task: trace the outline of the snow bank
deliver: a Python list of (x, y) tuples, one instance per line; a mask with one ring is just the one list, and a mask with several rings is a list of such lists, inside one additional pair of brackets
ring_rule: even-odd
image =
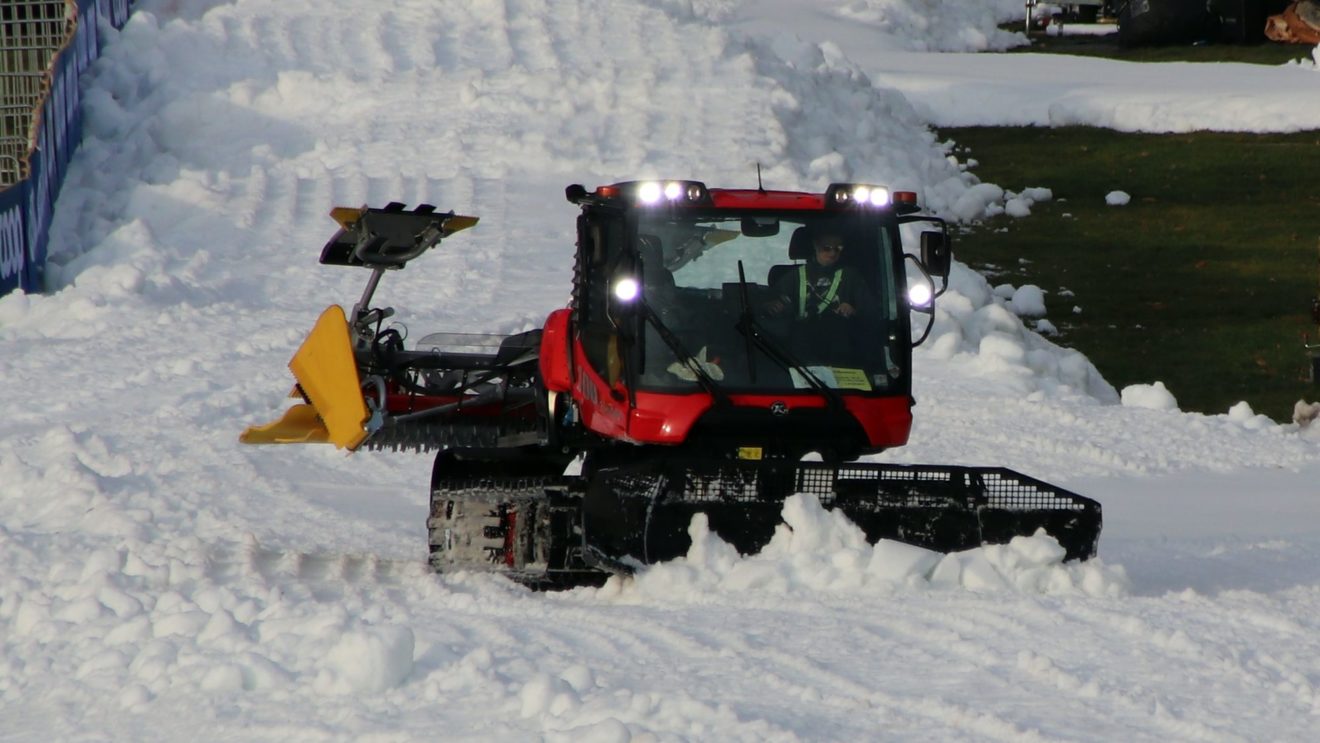
[[(930, 337), (917, 350), (918, 361), (924, 358), (965, 368), (970, 373), (993, 378), (1023, 396), (1039, 393), (1054, 396), (1082, 395), (1105, 403), (1118, 402), (1118, 395), (1089, 360), (1077, 351), (1060, 347), (1024, 325), (1021, 318), (1042, 318), (1046, 313), (1043, 290), (1033, 285), (991, 287), (983, 276), (955, 260), (946, 293), (937, 299), (934, 323)], [(925, 322), (925, 316), (913, 313), (913, 323), (918, 333)]]
[(862, 41), (875, 50), (917, 52), (967, 52), (1000, 51), (1029, 43), (1024, 34), (999, 28), (1006, 21), (1023, 19), (1025, 6), (1014, 0), (982, 0), (972, 3), (955, 0), (815, 0), (809, 3), (781, 0), (663, 0), (665, 6), (675, 12), (686, 13), (761, 36), (795, 36), (812, 39), (848, 37)]
[(1009, 0), (969, 3), (964, 0), (928, 0), (921, 2), (906, 0), (851, 0), (836, 5), (834, 12), (843, 18), (862, 25), (876, 34), (878, 48), (893, 50), (928, 52), (966, 52), (1001, 51), (1028, 43), (1025, 34), (1001, 30), (1000, 23), (1025, 17), (1022, 3)]
[(757, 555), (742, 556), (710, 530), (704, 513), (695, 515), (688, 530), (693, 543), (686, 557), (646, 568), (629, 580), (613, 579), (598, 595), (620, 601), (697, 600), (710, 593), (746, 592), (793, 595), (815, 592), (887, 593), (896, 590), (955, 590), (1103, 596), (1119, 596), (1127, 591), (1127, 578), (1122, 567), (1110, 567), (1097, 559), (1079, 563), (1063, 563), (1064, 551), (1057, 541), (1044, 533), (1016, 538), (1009, 544), (988, 546), (947, 555), (887, 539), (871, 546), (862, 531), (839, 512), (823, 508), (815, 495), (797, 494), (784, 501), (783, 521), (768, 545)]

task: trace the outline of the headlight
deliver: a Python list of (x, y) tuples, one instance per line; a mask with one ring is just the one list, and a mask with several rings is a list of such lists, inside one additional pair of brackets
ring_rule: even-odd
[(613, 292), (616, 298), (623, 302), (632, 302), (639, 296), (640, 288), (637, 279), (630, 277), (624, 277), (616, 281), (613, 288)]
[[(653, 206), (663, 202), (672, 204), (699, 203), (707, 199), (707, 193), (704, 184), (698, 181), (646, 181), (636, 183), (634, 192), (637, 203), (646, 206)], [(606, 188), (614, 189), (618, 186), (598, 188), (598, 194)]]
[(911, 306), (915, 307), (924, 308), (930, 305), (932, 298), (932, 293), (930, 285), (922, 282), (911, 286), (908, 290), (908, 299)]
[(644, 204), (653, 204), (658, 202), (662, 195), (662, 186), (657, 182), (647, 182), (640, 185), (637, 192), (639, 201)]

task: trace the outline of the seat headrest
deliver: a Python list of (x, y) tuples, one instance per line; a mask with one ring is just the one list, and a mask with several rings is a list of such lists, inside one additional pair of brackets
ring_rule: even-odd
[(792, 235), (789, 248), (789, 258), (793, 260), (807, 260), (811, 258), (814, 252), (811, 233), (808, 227), (804, 225), (795, 229)]

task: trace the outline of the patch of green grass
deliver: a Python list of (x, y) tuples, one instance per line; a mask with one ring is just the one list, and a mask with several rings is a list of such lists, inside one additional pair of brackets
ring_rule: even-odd
[[(1320, 131), (1268, 135), (1208, 133), (1157, 135), (1076, 128), (968, 128), (940, 130), (941, 138), (954, 141), (960, 160), (976, 159), (974, 174), (1015, 192), (1034, 185), (1052, 189), (1054, 200), (1036, 204), (1028, 218), (995, 217), (971, 228), (956, 244), (958, 258), (989, 275), (992, 283), (1035, 284), (1047, 291), (1048, 319), (1061, 330), (1055, 341), (1086, 353), (1115, 388), (1163, 380), (1185, 410), (1220, 414), (1242, 399), (1276, 420), (1289, 420), (1297, 399), (1316, 399), (1320, 392), (1309, 380), (1309, 358), (1302, 346), (1304, 333), (1320, 343), (1310, 312), (1310, 301), (1320, 290), (1320, 171), (1310, 165), (1320, 153)], [(1105, 195), (1118, 189), (1132, 195), (1127, 206), (1107, 206)]]

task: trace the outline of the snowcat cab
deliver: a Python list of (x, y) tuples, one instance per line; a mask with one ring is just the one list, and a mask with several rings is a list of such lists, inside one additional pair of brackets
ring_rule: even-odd
[[(438, 570), (489, 569), (534, 586), (576, 585), (683, 555), (690, 546), (689, 524), (702, 513), (712, 531), (745, 554), (764, 547), (780, 523), (784, 499), (804, 492), (846, 515), (874, 541), (884, 537), (947, 552), (1047, 530), (1074, 560), (1094, 556), (1102, 523), (1098, 503), (1017, 473), (997, 468), (859, 463), (855, 459), (906, 443), (912, 424), (912, 348), (930, 333), (934, 300), (946, 286), (951, 259), (944, 221), (920, 211), (914, 194), (866, 184), (834, 184), (823, 193), (714, 189), (696, 181), (634, 181), (587, 189), (570, 185), (565, 194), (579, 209), (571, 306), (551, 313), (542, 329), (507, 337), (438, 332), (405, 349), (401, 333), (385, 324), (394, 310), (369, 306), (379, 281), (478, 220), (428, 206), (333, 210), (341, 228), (322, 249), (322, 264), (370, 268), (367, 288), (350, 313), (331, 305), (290, 363), (300, 399), (280, 420), (244, 432), (244, 443), (333, 443), (342, 448), (436, 450), (428, 525), (431, 564)], [(901, 225), (925, 221), (919, 257), (903, 252)], [(812, 267), (818, 249), (838, 267), (833, 273)], [(915, 338), (909, 319), (913, 311), (927, 315)]]
[[(899, 234), (900, 218), (916, 211), (914, 193), (895, 205), (885, 188), (837, 184), (824, 194), (715, 190), (693, 181), (621, 183), (591, 192), (570, 187), (568, 198), (582, 207), (578, 233), (578, 267), (572, 319), (579, 353), (586, 365), (576, 383), (584, 425), (608, 438), (642, 444), (680, 446), (723, 457), (794, 459), (814, 450), (828, 461), (845, 461), (906, 443), (911, 423), (911, 337), (904, 262)], [(813, 241), (824, 236), (843, 246), (834, 275), (849, 279), (845, 294), (813, 285), (807, 275), (815, 256)]]

